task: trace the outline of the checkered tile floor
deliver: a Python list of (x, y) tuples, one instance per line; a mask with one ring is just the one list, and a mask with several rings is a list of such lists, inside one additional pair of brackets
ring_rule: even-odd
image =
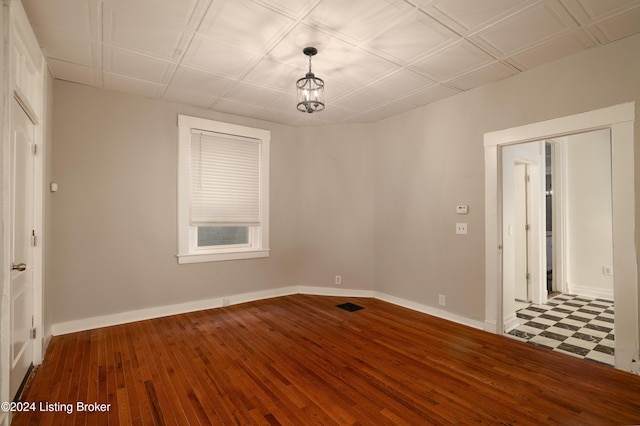
[(566, 294), (551, 298), (545, 305), (531, 305), (517, 311), (517, 316), (523, 323), (508, 333), (513, 338), (560, 352), (612, 366), (615, 365), (614, 309), (613, 302), (606, 300)]

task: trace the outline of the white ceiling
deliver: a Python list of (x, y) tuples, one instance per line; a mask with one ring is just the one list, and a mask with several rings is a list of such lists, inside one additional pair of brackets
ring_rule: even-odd
[[(640, 0), (103, 0), (22, 0), (54, 78), (295, 126), (375, 121), (530, 69), (539, 65), (640, 32)], [(314, 74), (325, 80), (326, 111), (306, 115), (295, 109), (295, 82), (307, 72), (308, 60), (301, 49), (313, 45), (320, 51), (312, 60)]]

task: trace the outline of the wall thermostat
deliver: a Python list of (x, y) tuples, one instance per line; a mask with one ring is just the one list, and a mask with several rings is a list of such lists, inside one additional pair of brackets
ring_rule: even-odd
[(467, 214), (468, 212), (468, 206), (466, 205), (458, 205), (456, 208), (457, 215), (458, 214)]

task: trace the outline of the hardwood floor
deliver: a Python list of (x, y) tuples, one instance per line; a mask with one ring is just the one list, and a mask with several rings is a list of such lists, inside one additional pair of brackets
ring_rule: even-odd
[[(373, 299), (295, 295), (54, 337), (43, 362), (25, 391), (22, 400), (39, 404), (35, 412), (16, 413), (13, 424), (59, 425), (74, 424), (164, 424), (171, 425), (226, 424), (411, 424), (579, 424), (584, 425), (629, 424), (640, 423), (640, 377), (618, 370), (459, 325)], [(78, 411), (77, 402), (111, 404), (107, 412)], [(365, 309), (350, 313), (334, 306), (349, 300)]]

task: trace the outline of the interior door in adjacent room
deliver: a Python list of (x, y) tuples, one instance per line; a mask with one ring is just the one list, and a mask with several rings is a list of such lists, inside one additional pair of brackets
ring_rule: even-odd
[(514, 275), (515, 295), (516, 300), (524, 302), (531, 302), (529, 287), (530, 282), (529, 261), (529, 254), (530, 250), (529, 245), (530, 240), (529, 235), (529, 176), (528, 165), (523, 163), (517, 163), (514, 167), (514, 241), (514, 265), (515, 271)]

